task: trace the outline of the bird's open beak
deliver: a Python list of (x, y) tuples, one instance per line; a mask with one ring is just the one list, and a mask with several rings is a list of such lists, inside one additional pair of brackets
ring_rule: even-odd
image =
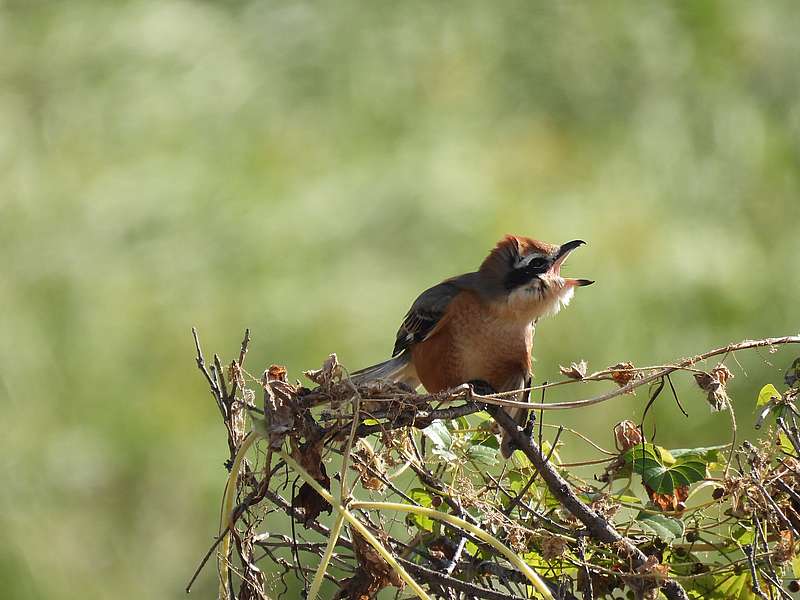
[[(586, 242), (582, 240), (572, 240), (561, 245), (557, 252), (555, 260), (550, 270), (557, 275), (560, 275), (560, 268), (567, 256), (574, 250), (582, 245), (584, 245)], [(566, 278), (564, 283), (568, 286), (574, 286), (578, 287), (591, 285), (594, 281), (586, 279), (574, 279)]]

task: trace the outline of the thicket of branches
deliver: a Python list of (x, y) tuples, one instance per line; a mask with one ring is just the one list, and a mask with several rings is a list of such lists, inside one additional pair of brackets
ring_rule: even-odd
[[(424, 394), (386, 381), (355, 387), (333, 354), (319, 370), (303, 373), (310, 385), (290, 382), (285, 368), (274, 365), (255, 378), (244, 369), (250, 336), (247, 331), (237, 357), (225, 365), (217, 354), (207, 363), (195, 331), (196, 362), (222, 415), (230, 454), (219, 536), (194, 574), (216, 553), (222, 600), (291, 597), (298, 582), (308, 598), (319, 598), (324, 578), (335, 583), (331, 597), (354, 600), (380, 597), (509, 600), (528, 598), (566, 599), (637, 598), (780, 599), (800, 589), (800, 434), (795, 404), (800, 390), (800, 357), (789, 366), (781, 386), (764, 385), (758, 399), (757, 440), (737, 440), (736, 422), (726, 386), (732, 375), (726, 364), (740, 351), (800, 343), (800, 336), (744, 341), (665, 365), (640, 367), (624, 362), (591, 374), (583, 361), (561, 369), (564, 380), (527, 389), (532, 419), (521, 429), (505, 410), (519, 404), (512, 394), (478, 395), (468, 384), (440, 394)], [(608, 450), (578, 431), (547, 424), (541, 411), (588, 407), (647, 386), (644, 414), (659, 397), (681, 404), (670, 377), (689, 374), (713, 409), (730, 413), (732, 436), (713, 447), (675, 449), (658, 446), (646, 438), (642, 424), (624, 420), (613, 429), (617, 447)], [(580, 384), (607, 380), (612, 388), (604, 394), (575, 402), (544, 402), (547, 389)], [(580, 463), (562, 463), (558, 448), (571, 443), (585, 444), (596, 456)], [(520, 451), (506, 462), (498, 454), (498, 434), (503, 429), (511, 435)]]

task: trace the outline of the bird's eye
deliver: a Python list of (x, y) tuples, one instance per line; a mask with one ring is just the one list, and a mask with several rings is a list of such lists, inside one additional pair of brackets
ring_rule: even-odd
[(547, 269), (549, 265), (549, 261), (542, 257), (537, 257), (530, 261), (528, 265), (531, 270), (536, 271), (542, 271)]

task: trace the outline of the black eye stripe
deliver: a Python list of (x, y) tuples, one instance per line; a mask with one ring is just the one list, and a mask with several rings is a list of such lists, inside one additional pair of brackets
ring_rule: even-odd
[(542, 257), (538, 257), (528, 262), (528, 267), (534, 270), (541, 271), (546, 270), (549, 265), (549, 261)]
[(504, 282), (506, 289), (511, 289), (528, 283), (542, 273), (548, 270), (550, 266), (550, 261), (542, 257), (536, 257), (523, 266), (511, 270), (506, 276)]

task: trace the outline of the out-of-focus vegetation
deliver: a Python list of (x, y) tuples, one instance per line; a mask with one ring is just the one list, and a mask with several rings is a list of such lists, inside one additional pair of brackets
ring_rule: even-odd
[[(243, 327), (252, 327), (251, 371), (278, 361), (296, 375), (334, 351), (351, 369), (382, 359), (391, 350), (395, 328), (416, 293), (446, 276), (473, 269), (501, 233), (514, 232), (557, 242), (580, 237), (590, 242), (571, 258), (570, 273), (595, 279), (558, 318), (540, 323), (535, 349), (538, 381), (557, 376), (558, 364), (585, 357), (594, 368), (618, 362), (656, 363), (743, 338), (797, 332), (800, 241), (800, 10), (794, 2), (597, 3), (251, 2), (5, 0), (0, 5), (0, 396), (3, 408), (0, 587), (7, 598), (177, 598), (215, 532), (226, 453), (218, 415), (194, 366), (190, 327), (197, 324), (208, 348), (237, 350)], [(677, 447), (718, 443), (727, 432), (727, 416), (711, 415), (700, 393), (684, 382), (679, 387), (689, 420), (663, 395), (652, 413), (661, 443)], [(729, 386), (743, 428), (750, 427), (756, 390), (788, 364), (791, 353), (751, 355)], [(615, 421), (642, 414), (644, 394), (593, 410), (547, 415), (601, 437)], [(215, 575), (210, 567), (194, 589), (199, 598), (215, 594)]]

